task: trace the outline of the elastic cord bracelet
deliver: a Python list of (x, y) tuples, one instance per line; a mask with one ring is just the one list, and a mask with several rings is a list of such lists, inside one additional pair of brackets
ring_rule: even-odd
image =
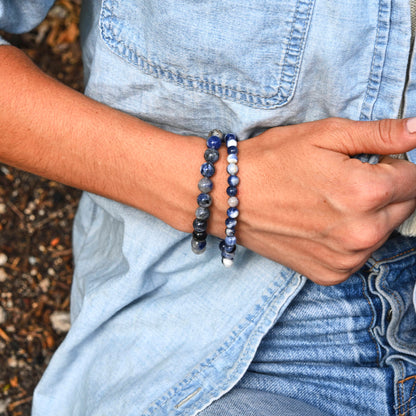
[(237, 162), (238, 164), (238, 138), (233, 134), (227, 134), (224, 139), (227, 147), (227, 163), (228, 161), (227, 171), (229, 175), (227, 193), (229, 197), (228, 202), (229, 207), (227, 210), (227, 215), (228, 217), (225, 222), (226, 226), (225, 232), (226, 238), (220, 242), (220, 249), (222, 258), (222, 262), (225, 267), (229, 267), (233, 265), (237, 241), (235, 234), (236, 233), (237, 219), (239, 212), (237, 207), (239, 203), (237, 196), (237, 187), (239, 183), (239, 177), (237, 176), (238, 170)]
[(191, 243), (192, 251), (196, 254), (202, 254), (206, 249), (207, 227), (210, 214), (209, 208), (212, 204), (212, 200), (209, 194), (213, 188), (213, 184), (211, 178), (215, 172), (214, 164), (219, 158), (219, 153), (218, 149), (221, 147), (223, 136), (222, 132), (216, 129), (210, 132), (207, 141), (207, 148), (204, 154), (205, 162), (201, 166), (200, 170), (203, 178), (199, 181), (198, 186), (200, 193), (197, 198), (198, 207), (195, 213), (196, 217), (193, 223), (193, 230)]

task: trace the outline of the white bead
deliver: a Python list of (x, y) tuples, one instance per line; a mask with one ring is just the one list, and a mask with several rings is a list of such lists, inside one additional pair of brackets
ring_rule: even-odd
[(230, 197), (228, 200), (228, 205), (231, 207), (237, 207), (239, 203), (239, 202), (238, 198), (234, 196), (235, 197)]
[(233, 264), (233, 260), (225, 258), (222, 258), (222, 262), (225, 267), (227, 267), (227, 268), (232, 266)]
[(231, 164), (231, 163), (235, 163), (235, 165), (238, 161), (238, 156), (235, 154), (231, 154), (227, 156), (227, 162)]
[(235, 175), (238, 173), (238, 169), (239, 170), (237, 165), (233, 163), (232, 163), (227, 166), (227, 172), (231, 175)]
[(227, 142), (227, 147), (233, 146), (237, 146), (237, 140), (233, 139), (229, 140)]

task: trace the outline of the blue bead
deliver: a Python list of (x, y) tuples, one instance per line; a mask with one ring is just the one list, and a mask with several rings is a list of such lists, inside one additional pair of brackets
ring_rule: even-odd
[(238, 165), (234, 164), (228, 164), (227, 169), (228, 174), (232, 176), (236, 175), (237, 174), (239, 169), (238, 170)]
[(227, 259), (234, 260), (235, 255), (234, 251), (233, 253), (229, 253), (224, 250), (220, 252), (222, 257)]
[(198, 207), (196, 210), (195, 215), (197, 219), (204, 220), (208, 219), (210, 215), (210, 212), (208, 208)]
[(212, 191), (213, 187), (213, 183), (209, 178), (205, 177), (201, 178), (198, 184), (198, 186), (199, 190), (203, 193), (208, 193)]
[(222, 239), (219, 243), (219, 247), (220, 251), (224, 251), (223, 250), (225, 246), (225, 241), (223, 240)]
[(191, 242), (192, 251), (196, 254), (201, 254), (205, 251), (207, 243), (206, 241), (198, 241), (194, 239), (192, 239)]
[(233, 186), (229, 186), (226, 191), (227, 193), (230, 197), (232, 196), (236, 196), (237, 194), (237, 187)]
[(208, 162), (201, 165), (201, 173), (204, 177), (208, 177), (208, 178), (214, 175), (215, 171), (214, 165)]
[(216, 136), (212, 136), (207, 139), (207, 146), (208, 148), (217, 149), (217, 150), (221, 147), (222, 141), (220, 137)]
[(212, 202), (211, 196), (205, 193), (201, 193), (197, 198), (197, 202), (200, 207), (206, 208), (210, 206), (211, 206)]
[(204, 157), (207, 162), (213, 163), (217, 162), (219, 158), (219, 154), (218, 150), (210, 148), (209, 148), (205, 150)]
[(237, 226), (237, 220), (233, 218), (227, 218), (225, 221), (226, 227), (229, 228), (233, 229), (234, 228)]
[(229, 154), (227, 157), (227, 161), (228, 163), (232, 163), (237, 164), (238, 162), (238, 156), (235, 154)]
[(193, 220), (193, 227), (195, 231), (199, 232), (203, 232), (207, 230), (207, 226), (208, 224), (207, 220), (201, 220), (197, 218)]
[(228, 135), (227, 133), (224, 139), (225, 144), (226, 143), (230, 140), (238, 140), (236, 135), (232, 133), (228, 133)]
[(233, 218), (233, 219), (237, 218), (239, 214), (239, 210), (238, 209), (234, 207), (231, 207), (227, 209), (227, 214), (229, 218)]
[(234, 253), (236, 250), (236, 245), (228, 246), (230, 245), (225, 245), (223, 249), (226, 253)]
[(237, 242), (237, 240), (235, 236), (231, 237), (229, 237), (227, 236), (224, 241), (225, 241), (225, 245), (228, 246), (235, 246)]
[(227, 153), (230, 154), (238, 154), (238, 148), (235, 146), (231, 146), (227, 148)]
[(235, 236), (235, 228), (226, 228), (225, 231), (226, 236), (232, 237)]
[(238, 176), (232, 175), (228, 177), (228, 184), (231, 186), (236, 187), (239, 183), (240, 181)]

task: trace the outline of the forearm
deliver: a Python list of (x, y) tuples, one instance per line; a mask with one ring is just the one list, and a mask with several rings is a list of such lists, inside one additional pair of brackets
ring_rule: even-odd
[(13, 47), (1, 46), (0, 51), (0, 148), (0, 160), (5, 163), (61, 182), (65, 184), (105, 196), (151, 213), (177, 228), (190, 231), (195, 203), (196, 186), (205, 142), (195, 137), (185, 137), (167, 132), (128, 115), (92, 100), (50, 78), (37, 69), (25, 55)]

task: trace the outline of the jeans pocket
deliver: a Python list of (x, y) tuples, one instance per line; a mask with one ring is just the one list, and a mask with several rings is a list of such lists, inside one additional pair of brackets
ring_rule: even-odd
[(102, 0), (100, 16), (100, 33), (105, 43), (112, 52), (136, 66), (139, 70), (156, 78), (177, 84), (187, 89), (213, 95), (257, 108), (276, 108), (286, 105), (294, 95), (312, 13), (314, 0), (265, 0), (236, 2), (232, 0), (212, 1), (185, 0), (178, 3), (171, 0), (132, 1)]

